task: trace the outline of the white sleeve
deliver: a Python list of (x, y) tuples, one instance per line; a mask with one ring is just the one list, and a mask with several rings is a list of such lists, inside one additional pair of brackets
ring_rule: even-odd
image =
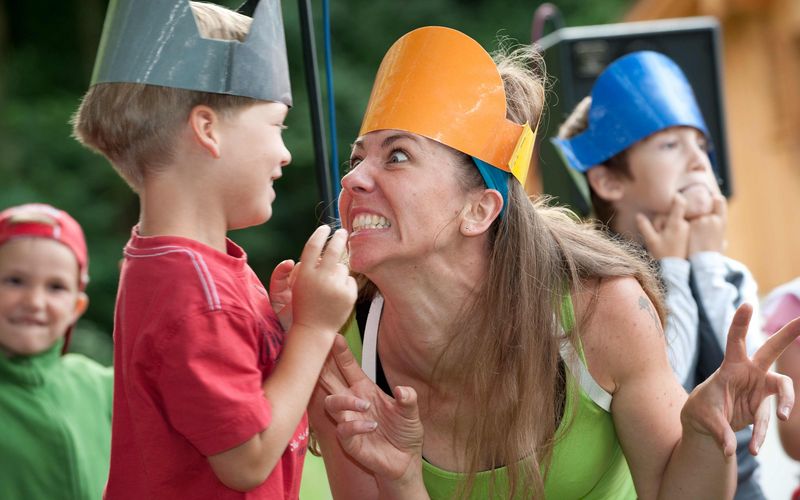
[(687, 260), (673, 257), (659, 259), (662, 279), (666, 288), (666, 303), (668, 311), (665, 335), (667, 343), (669, 360), (673, 370), (680, 383), (684, 385), (694, 371), (697, 360), (699, 323), (698, 310), (689, 286), (690, 264)]
[(761, 319), (759, 311), (759, 300), (757, 292), (757, 285), (750, 272), (744, 265), (717, 252), (700, 252), (689, 257), (692, 271), (701, 301), (716, 338), (724, 352), (729, 328), (734, 314), (739, 305), (745, 302), (752, 304), (754, 312), (747, 337), (748, 354), (752, 355), (761, 343)]

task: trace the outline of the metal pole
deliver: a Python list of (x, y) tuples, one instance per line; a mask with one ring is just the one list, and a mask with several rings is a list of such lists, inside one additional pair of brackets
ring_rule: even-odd
[(312, 131), (314, 145), (316, 177), (323, 209), (324, 223), (333, 223), (336, 219), (336, 214), (334, 208), (335, 200), (331, 182), (323, 119), (322, 105), (317, 68), (316, 50), (310, 0), (298, 0), (301, 28), (306, 85), (309, 99), (309, 108), (311, 113)]

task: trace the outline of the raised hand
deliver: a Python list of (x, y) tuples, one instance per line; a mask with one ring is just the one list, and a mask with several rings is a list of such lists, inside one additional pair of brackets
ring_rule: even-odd
[(685, 219), (686, 202), (683, 196), (678, 194), (673, 201), (668, 214), (657, 216), (652, 222), (643, 214), (637, 214), (636, 219), (637, 228), (644, 239), (645, 246), (649, 253), (656, 259), (671, 257), (686, 259), (689, 240), (689, 223)]
[(300, 267), (295, 265), (294, 260), (284, 260), (277, 265), (272, 273), (269, 285), (269, 296), (272, 307), (279, 319), (284, 331), (288, 331), (291, 326), (292, 320), (292, 309), (291, 305), (292, 297), (291, 289), (294, 281), (295, 275), (294, 271)]
[(293, 327), (302, 327), (329, 332), (337, 333), (349, 316), (354, 305), (357, 294), (357, 285), (343, 260), (347, 238), (347, 231), (341, 228), (335, 232), (324, 250), (326, 239), (331, 230), (329, 226), (324, 225), (317, 228), (304, 247), (291, 291)]
[(412, 387), (394, 387), (394, 398), (387, 395), (365, 375), (349, 350), (343, 337), (337, 336), (328, 361), (321, 374), (319, 384), (330, 395), (325, 398), (325, 409), (335, 422), (337, 435), (344, 451), (379, 478), (389, 480), (397, 480), (421, 472), (423, 429), (419, 416), (416, 392)]
[(695, 218), (689, 221), (689, 231), (688, 256), (704, 251), (713, 251), (723, 253), (725, 249), (725, 232), (727, 221), (727, 204), (725, 199), (721, 194), (717, 193), (713, 195), (713, 207), (710, 213)]
[(782, 420), (787, 420), (794, 404), (794, 394), (791, 378), (770, 371), (771, 366), (781, 353), (800, 333), (800, 318), (789, 323), (764, 343), (751, 359), (747, 354), (745, 340), (753, 307), (744, 303), (735, 313), (728, 335), (725, 357), (719, 369), (703, 383), (693, 390), (682, 410), (681, 419), (685, 429), (689, 428), (699, 433), (712, 436), (721, 447), (726, 456), (731, 456), (735, 453), (736, 443), (734, 432), (754, 423), (753, 434), (749, 447), (752, 454), (757, 454), (764, 440), (769, 420), (769, 396), (778, 395), (777, 415)]

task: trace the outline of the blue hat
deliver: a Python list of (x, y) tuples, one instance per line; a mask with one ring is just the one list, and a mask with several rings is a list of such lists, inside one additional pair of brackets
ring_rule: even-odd
[(703, 132), (710, 146), (711, 138), (690, 85), (682, 71), (674, 61), (660, 53), (649, 51), (641, 51), (628, 54), (616, 60), (605, 69), (596, 80), (591, 93), (592, 100), (588, 118), (588, 126), (585, 131), (569, 139), (552, 138), (552, 142), (571, 168), (582, 173), (604, 162), (641, 140), (663, 129), (676, 126), (686, 126), (693, 127)]

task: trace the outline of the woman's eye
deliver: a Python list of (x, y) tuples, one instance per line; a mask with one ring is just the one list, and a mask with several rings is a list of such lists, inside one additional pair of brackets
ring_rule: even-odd
[(400, 150), (395, 150), (390, 153), (389, 159), (390, 163), (397, 163), (401, 162), (408, 161), (408, 155), (404, 151)]
[(353, 169), (359, 165), (362, 160), (361, 158), (357, 157), (351, 157), (348, 164), (347, 169), (349, 171)]

